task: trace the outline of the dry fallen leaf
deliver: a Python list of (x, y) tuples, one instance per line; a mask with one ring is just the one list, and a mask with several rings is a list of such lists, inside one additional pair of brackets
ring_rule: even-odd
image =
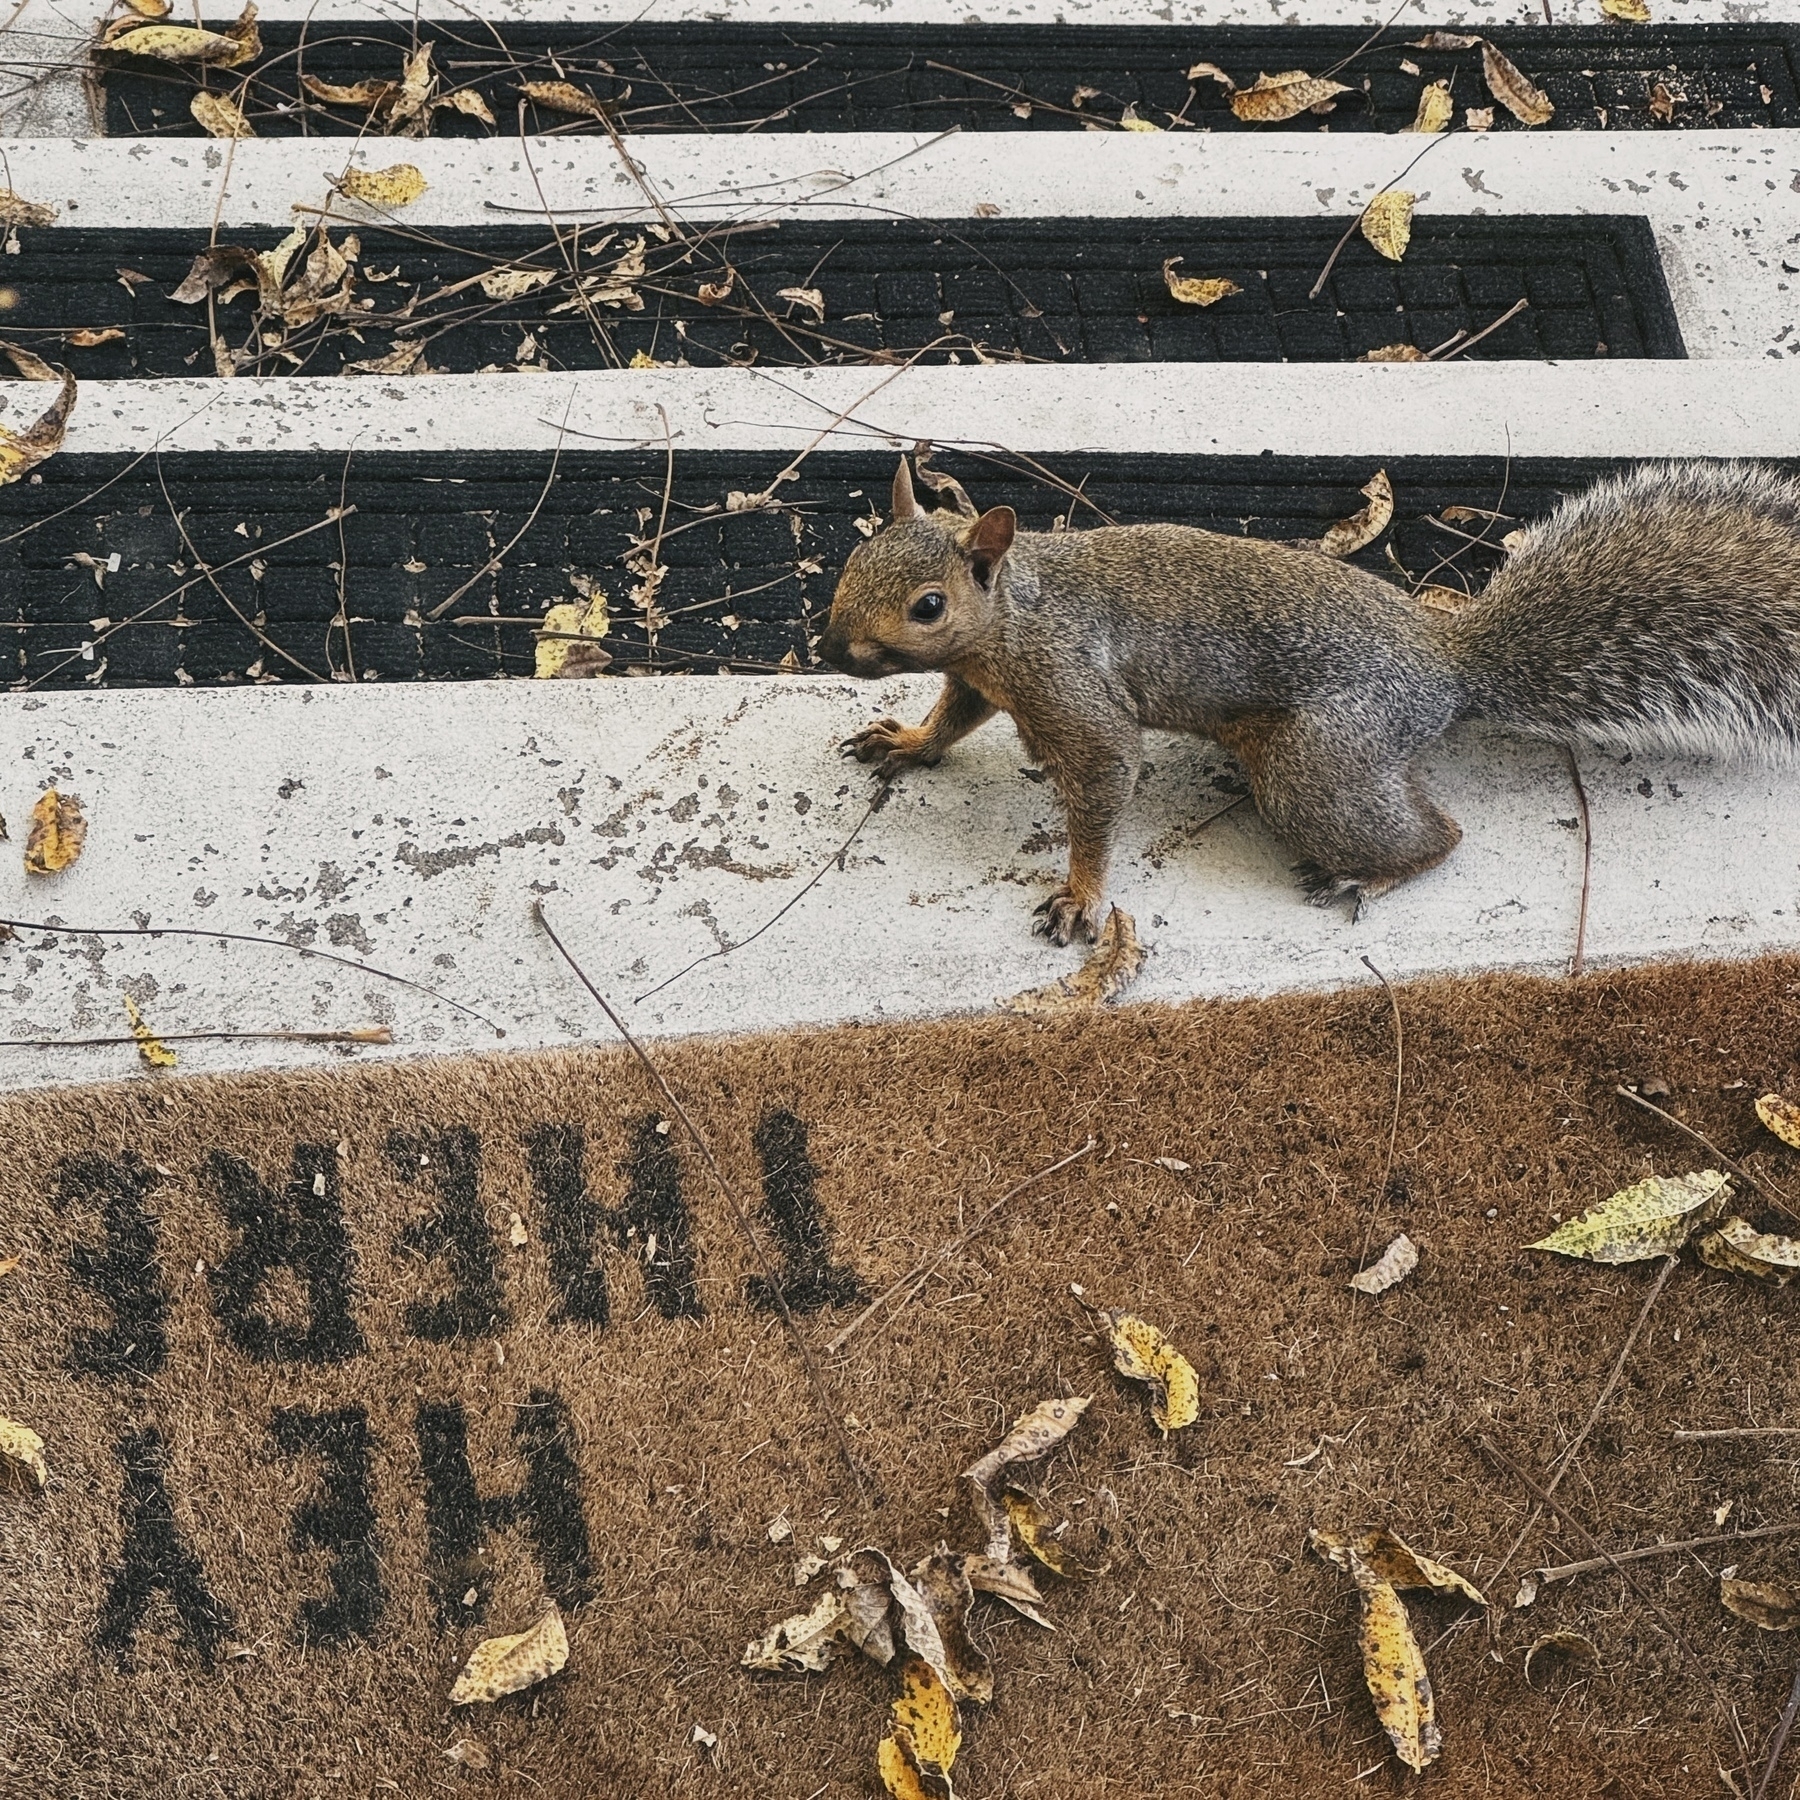
[(823, 322), (825, 315), (825, 303), (821, 289), (804, 287), (787, 287), (777, 291), (777, 297), (802, 307), (812, 313), (816, 322)]
[(12, 363), (22, 378), (33, 381), (59, 381), (63, 379), (63, 371), (58, 370), (30, 350), (5, 340), (0, 340), (0, 349)]
[(956, 1699), (985, 1704), (993, 1699), (994, 1681), (991, 1663), (969, 1635), (968, 1616), (974, 1593), (962, 1557), (941, 1545), (935, 1553), (919, 1562), (909, 1573), (909, 1578), (930, 1612), (944, 1648), (950, 1691)]
[(1758, 1583), (1726, 1577), (1720, 1580), (1720, 1601), (1727, 1610), (1766, 1631), (1789, 1632), (1800, 1626), (1800, 1590), (1788, 1584)]
[(473, 1740), (459, 1739), (443, 1750), (442, 1754), (449, 1760), (477, 1772), (486, 1771), (491, 1765), (491, 1754), (484, 1746)]
[(484, 1640), (473, 1651), (451, 1690), (448, 1701), (454, 1705), (491, 1702), (542, 1681), (564, 1669), (569, 1657), (569, 1644), (560, 1610), (553, 1605), (533, 1627), (523, 1633)]
[(502, 301), (514, 300), (533, 290), (544, 286), (556, 278), (556, 271), (549, 269), (522, 269), (510, 267), (493, 271), (480, 277), (478, 284), (482, 292), (490, 299)]
[(1639, 24), (1652, 23), (1652, 16), (1645, 0), (1600, 0), (1602, 13), (1612, 19), (1623, 22)]
[(110, 50), (172, 62), (191, 62), (224, 68), (241, 67), (262, 52), (255, 0), (248, 0), (237, 21), (222, 32), (145, 22), (136, 12), (113, 21), (104, 34), (103, 46)]
[(1353, 554), (1374, 541), (1387, 527), (1393, 516), (1394, 498), (1390, 481), (1385, 470), (1379, 470), (1361, 490), (1369, 503), (1358, 512), (1329, 526), (1318, 545), (1323, 554), (1340, 558)]
[(761, 1670), (817, 1672), (826, 1669), (836, 1657), (847, 1619), (844, 1597), (838, 1592), (828, 1590), (808, 1612), (783, 1619), (747, 1645), (740, 1660), (744, 1667)]
[(253, 127), (236, 104), (228, 97), (207, 91), (199, 91), (190, 100), (190, 114), (212, 137), (219, 138), (249, 139), (257, 135)]
[(1377, 1527), (1352, 1538), (1316, 1529), (1309, 1532), (1309, 1546), (1321, 1557), (1354, 1576), (1359, 1564), (1376, 1578), (1399, 1590), (1426, 1589), (1442, 1595), (1455, 1596), (1485, 1608), (1486, 1597), (1455, 1570), (1410, 1548), (1396, 1533)]
[(1040, 1611), (1044, 1597), (1033, 1580), (1028, 1568), (1021, 1562), (999, 1563), (980, 1553), (970, 1553), (964, 1556), (965, 1572), (974, 1591), (992, 1594), (1044, 1629), (1055, 1630), (1054, 1624)]
[(1395, 261), (1402, 260), (1409, 245), (1413, 212), (1416, 196), (1406, 190), (1390, 189), (1377, 194), (1363, 211), (1360, 224), (1363, 236), (1382, 256)]
[(1012, 1463), (1037, 1461), (1065, 1439), (1089, 1404), (1091, 1397), (1049, 1398), (1015, 1421), (1000, 1443), (962, 1473), (975, 1486), (974, 1504), (988, 1531), (987, 1554), (999, 1563), (1006, 1563), (1010, 1554), (1007, 1513), (994, 1492), (995, 1478)]
[(1740, 1218), (1726, 1219), (1718, 1229), (1701, 1237), (1695, 1246), (1701, 1258), (1711, 1266), (1784, 1286), (1800, 1271), (1800, 1242), (1791, 1237), (1757, 1232), (1751, 1224)]
[(1631, 1262), (1679, 1252), (1693, 1231), (1716, 1216), (1728, 1195), (1728, 1176), (1716, 1170), (1702, 1170), (1674, 1177), (1654, 1176), (1621, 1191), (1529, 1247), (1608, 1264)]
[(1428, 354), (1409, 343), (1399, 343), (1376, 348), (1365, 353), (1356, 359), (1359, 363), (1421, 363), (1430, 361)]
[(159, 19), (167, 16), (171, 8), (168, 0), (124, 0), (132, 12), (149, 19)]
[(1117, 997), (1140, 973), (1146, 956), (1131, 916), (1113, 905), (1090, 955), (1080, 969), (1046, 986), (1025, 991), (1001, 1002), (1003, 1009), (1021, 1014), (1057, 1014), (1093, 1009)]
[(455, 91), (436, 103), (476, 118), (491, 126), (498, 123), (485, 98), (475, 88), (464, 88)]
[(1465, 111), (1465, 125), (1469, 131), (1477, 133), (1485, 132), (1492, 129), (1494, 118), (1493, 107), (1483, 108), (1467, 107)]
[(402, 80), (399, 89), (386, 108), (385, 126), (390, 133), (410, 137), (422, 136), (429, 130), (439, 78), (432, 64), (433, 44), (427, 43), (404, 59)]
[(1020, 1486), (1009, 1484), (1003, 1490), (1001, 1498), (1011, 1531), (1033, 1559), (1065, 1579), (1071, 1579), (1088, 1572), (1070, 1554), (1055, 1535), (1056, 1518), (1033, 1493)]
[(0, 1278), (9, 1275), (17, 1269), (23, 1260), (24, 1251), (0, 1257)]
[(1526, 1652), (1523, 1668), (1524, 1680), (1530, 1685), (1533, 1660), (1541, 1654), (1550, 1654), (1560, 1658), (1592, 1666), (1599, 1663), (1599, 1652), (1590, 1639), (1575, 1631), (1566, 1629), (1548, 1633), (1536, 1639)]
[(1184, 259), (1178, 256), (1166, 259), (1162, 265), (1164, 281), (1170, 295), (1179, 302), (1201, 307), (1211, 306), (1221, 299), (1244, 292), (1239, 285), (1227, 278), (1203, 278), (1175, 275), (1174, 270)]
[(124, 1006), (142, 1061), (151, 1068), (167, 1068), (177, 1066), (178, 1056), (157, 1037), (144, 1020), (136, 1003), (129, 995), (124, 995)]
[(535, 81), (521, 84), (520, 90), (535, 104), (567, 115), (603, 120), (607, 115), (607, 109), (594, 95), (566, 81)]
[(1451, 613), (1459, 611), (1471, 603), (1473, 596), (1463, 591), (1438, 584), (1425, 584), (1414, 590), (1411, 597), (1418, 604), (1430, 610)]
[(1348, 1285), (1365, 1295), (1376, 1296), (1400, 1282), (1418, 1266), (1418, 1249), (1404, 1232), (1395, 1237), (1375, 1264), (1350, 1278)]
[(426, 191), (428, 184), (417, 166), (401, 163), (379, 171), (353, 170), (346, 173), (338, 184), (338, 190), (348, 197), (374, 207), (387, 208), (405, 207), (415, 201)]
[(1164, 128), (1140, 116), (1136, 110), (1136, 102), (1131, 102), (1124, 108), (1119, 123), (1120, 127), (1127, 131), (1143, 133), (1162, 131)]
[(51, 224), (57, 216), (58, 209), (52, 206), (27, 201), (8, 187), (0, 187), (0, 227), (39, 226)]
[(126, 333), (118, 327), (100, 328), (81, 328), (65, 333), (65, 343), (71, 348), (88, 348), (115, 341), (124, 341)]
[(1409, 47), (1442, 52), (1456, 51), (1471, 48), (1483, 41), (1477, 36), (1438, 30), (1433, 30), (1426, 33), (1420, 40), (1408, 40)]
[(929, 1665), (916, 1657), (905, 1666), (901, 1691), (892, 1704), (894, 1727), (878, 1746), (878, 1768), (888, 1792), (896, 1800), (954, 1800), (949, 1776), (961, 1743), (960, 1719), (955, 1699)]
[(1440, 1752), (1442, 1740), (1435, 1718), (1435, 1703), (1427, 1670), (1407, 1613), (1392, 1584), (1361, 1573), (1357, 1578), (1363, 1609), (1359, 1638), (1366, 1683), (1377, 1714), (1401, 1762), (1416, 1772), (1433, 1762)]
[(1105, 1312), (1100, 1315), (1105, 1320), (1117, 1370), (1128, 1378), (1146, 1383), (1152, 1390), (1151, 1413), (1163, 1436), (1192, 1424), (1198, 1416), (1198, 1379), (1193, 1367), (1159, 1331), (1136, 1315), (1123, 1312)]
[(422, 338), (397, 340), (390, 351), (378, 357), (357, 360), (345, 364), (342, 373), (348, 377), (371, 375), (422, 375), (434, 372), (425, 356), (427, 345)]
[(542, 629), (547, 635), (536, 639), (534, 675), (537, 679), (594, 677), (600, 675), (613, 659), (596, 641), (606, 636), (610, 622), (606, 596), (598, 594), (586, 600), (552, 606), (545, 614)]
[(65, 373), (61, 392), (55, 402), (33, 425), (18, 433), (0, 425), (0, 486), (17, 481), (55, 453), (63, 443), (68, 419), (76, 399), (77, 387), (73, 375)]
[(46, 1485), (48, 1472), (43, 1452), (44, 1446), (41, 1437), (30, 1428), (0, 1415), (0, 1456), (28, 1471), (41, 1491)]
[(399, 91), (399, 83), (387, 80), (365, 80), (345, 86), (331, 84), (309, 74), (301, 76), (301, 85), (314, 97), (329, 104), (373, 107), (382, 104)]
[(887, 1666), (896, 1654), (891, 1618), (892, 1598), (886, 1561), (858, 1551), (845, 1558), (835, 1572), (845, 1617), (841, 1629), (844, 1640), (879, 1664)]
[(1759, 1119), (1767, 1129), (1791, 1147), (1800, 1148), (1800, 1109), (1777, 1093), (1765, 1093), (1756, 1100), (1755, 1109)]
[(718, 306), (730, 297), (735, 280), (736, 271), (727, 266), (723, 282), (704, 282), (700, 284), (697, 296), (701, 304), (711, 307)]
[(1484, 77), (1492, 93), (1523, 125), (1533, 127), (1545, 124), (1554, 116), (1555, 108), (1547, 95), (1527, 78), (1508, 57), (1487, 40), (1482, 40)]
[(1435, 134), (1444, 130), (1453, 116), (1454, 106), (1448, 84), (1442, 80), (1429, 83), (1421, 92), (1414, 123), (1405, 129), (1412, 133)]
[(52, 788), (45, 791), (34, 806), (24, 856), (26, 873), (41, 875), (58, 873), (68, 868), (79, 858), (84, 847), (87, 825), (79, 797)]
[(1240, 120), (1259, 123), (1278, 123), (1291, 119), (1338, 94), (1351, 91), (1346, 85), (1332, 80), (1312, 77), (1304, 71), (1294, 70), (1272, 76), (1261, 72), (1254, 87), (1234, 89), (1229, 102), (1232, 111)]
[(1236, 86), (1234, 79), (1216, 64), (1202, 60), (1190, 66), (1187, 71), (1187, 78), (1191, 81), (1208, 78), (1225, 87), (1228, 92), (1235, 90)]

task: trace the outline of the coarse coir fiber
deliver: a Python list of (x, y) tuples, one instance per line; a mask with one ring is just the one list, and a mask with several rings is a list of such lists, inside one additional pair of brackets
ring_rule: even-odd
[[(1792, 1675), (1792, 1647), (1719, 1609), (1718, 1567), (1769, 1580), (1800, 1573), (1800, 1540), (1777, 1537), (1576, 1577), (1512, 1611), (1522, 1569), (1594, 1554), (1575, 1524), (1545, 1517), (1501, 1574), (1530, 1497), (1476, 1442), (1485, 1435), (1539, 1481), (1588, 1418), (1656, 1270), (1591, 1266), (1520, 1247), (1620, 1185), (1709, 1159), (1613, 1087), (1652, 1079), (1721, 1149), (1800, 1195), (1800, 1159), (1757, 1126), (1753, 1096), (1800, 1086), (1796, 961), (1771, 960), (1541, 981), (1501, 978), (1400, 987), (1406, 1066), (1391, 1177), (1383, 1185), (1396, 1073), (1394, 1019), (1381, 989), (1037, 1022), (1003, 1017), (668, 1046), (656, 1055), (745, 1198), (803, 1328), (816, 1347), (1019, 1178), (1097, 1137), (1092, 1156), (1020, 1195), (905, 1308), (881, 1312), (820, 1363), (868, 1485), (848, 1477), (755, 1265), (693, 1147), (628, 1055), (582, 1051), (225, 1079), (151, 1078), (0, 1102), (0, 1253), (26, 1253), (0, 1285), (0, 1411), (42, 1432), (52, 1472), (46, 1493), (0, 1490), (0, 1790), (72, 1800), (465, 1793), (525, 1797), (871, 1795), (893, 1673), (856, 1658), (821, 1676), (747, 1673), (744, 1642), (821, 1591), (793, 1571), (827, 1536), (912, 1557), (970, 1536), (957, 1474), (1042, 1396), (1094, 1394), (1086, 1420), (1040, 1475), (1089, 1578), (1046, 1582), (1054, 1633), (992, 1608), (976, 1627), (998, 1670), (994, 1704), (966, 1710), (962, 1796), (1314, 1795), (1397, 1780), (1360, 1677), (1351, 1585), (1306, 1551), (1307, 1528), (1387, 1524), (1503, 1601), (1487, 1619), (1426, 1595), (1412, 1605), (1435, 1682), (1446, 1749), (1427, 1782), (1456, 1795), (1689, 1795), (1749, 1790)], [(1795, 1299), (1687, 1260), (1666, 1286), (1559, 1498), (1608, 1549), (1726, 1530), (1800, 1517), (1782, 1438), (1680, 1442), (1671, 1433), (1793, 1419)], [(1165, 1444), (1069, 1284), (1160, 1325), (1199, 1368), (1201, 1419)], [(480, 1637), (527, 1627), (556, 1598), (573, 1648), (566, 1673), (490, 1707), (449, 1709), (453, 1675)], [(1400, 1229), (1422, 1246), (1418, 1272), (1375, 1302), (1345, 1284)], [(1558, 1627), (1593, 1639), (1599, 1667), (1523, 1666), (1528, 1645)]]

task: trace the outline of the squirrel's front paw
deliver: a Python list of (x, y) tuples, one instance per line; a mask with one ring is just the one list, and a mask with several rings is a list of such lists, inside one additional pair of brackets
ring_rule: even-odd
[(924, 733), (890, 717), (878, 720), (841, 742), (840, 751), (860, 762), (877, 764), (876, 773), (882, 780), (891, 779), (907, 769), (924, 764), (927, 759), (923, 756)]
[(1078, 940), (1092, 943), (1097, 938), (1100, 922), (1100, 903), (1082, 901), (1065, 885), (1036, 907), (1037, 922), (1033, 930), (1058, 945), (1067, 945)]

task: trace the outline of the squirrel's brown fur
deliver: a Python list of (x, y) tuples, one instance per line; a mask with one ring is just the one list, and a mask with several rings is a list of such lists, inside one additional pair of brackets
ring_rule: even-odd
[(881, 719), (846, 742), (845, 750), (887, 775), (933, 762), (998, 710), (1008, 713), (1068, 807), (1069, 881), (1040, 908), (1042, 929), (1059, 943), (1097, 932), (1116, 824), (1135, 783), (1144, 728), (1190, 731), (1220, 741), (1242, 761), (1261, 815), (1301, 854), (1300, 875), (1316, 900), (1376, 894), (1445, 858), (1461, 831), (1420, 789), (1412, 759), (1459, 718), (1485, 718), (1525, 735), (1630, 748), (1790, 751), (1800, 747), (1800, 485), (1754, 465), (1649, 464), (1564, 503), (1527, 533), (1481, 596), (1457, 613), (1427, 612), (1391, 583), (1319, 553), (1167, 524), (1042, 534), (1020, 531), (1010, 507), (978, 513), (957, 484), (935, 475), (941, 504), (921, 510), (904, 459), (894, 480), (891, 523), (848, 558), (818, 650), (822, 660), (858, 677), (942, 669), (946, 687), (922, 726)]

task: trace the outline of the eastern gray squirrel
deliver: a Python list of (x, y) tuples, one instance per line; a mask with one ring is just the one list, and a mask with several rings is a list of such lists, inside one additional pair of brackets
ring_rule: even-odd
[(904, 458), (893, 481), (891, 522), (848, 557), (817, 652), (823, 661), (860, 678), (941, 669), (946, 686), (920, 727), (882, 718), (844, 742), (845, 751), (887, 776), (932, 763), (997, 711), (1007, 712), (1068, 808), (1069, 878), (1040, 908), (1039, 929), (1061, 945), (1098, 932), (1113, 836), (1136, 779), (1144, 728), (1189, 731), (1218, 741), (1240, 760), (1263, 818), (1300, 856), (1297, 872), (1316, 903), (1375, 895), (1445, 859), (1462, 834), (1421, 789), (1413, 759), (1458, 719), (1481, 719), (1534, 739), (1687, 752), (1790, 751), (1800, 744), (1800, 484), (1753, 464), (1649, 463), (1565, 500), (1525, 533), (1482, 593), (1457, 612), (1428, 611), (1398, 586), (1342, 561), (1286, 544), (1158, 524), (1041, 533), (1021, 531), (1010, 506), (979, 512), (954, 480), (932, 473), (940, 504), (921, 508)]

